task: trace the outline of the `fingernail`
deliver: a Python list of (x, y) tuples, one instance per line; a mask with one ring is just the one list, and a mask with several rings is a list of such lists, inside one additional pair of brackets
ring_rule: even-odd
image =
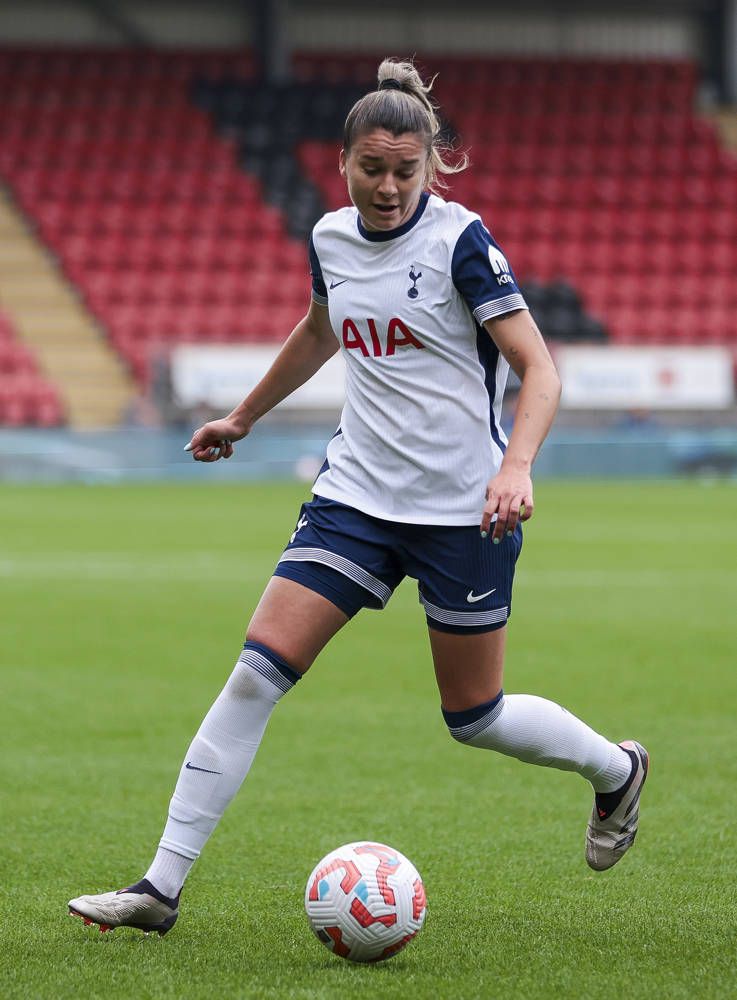
[(495, 545), (499, 544), (501, 538), (495, 537), (493, 539), (493, 544)]
[(481, 533), (481, 537), (484, 539), (488, 537), (488, 532), (484, 530), (482, 530)]
[(508, 529), (505, 534), (509, 537), (510, 537), (513, 535), (513, 531)]
[(193, 445), (191, 440), (187, 445), (185, 445), (183, 450), (188, 452), (193, 450)]
[(209, 454), (210, 456), (214, 456), (216, 453), (217, 449), (214, 447), (213, 447), (209, 449)]

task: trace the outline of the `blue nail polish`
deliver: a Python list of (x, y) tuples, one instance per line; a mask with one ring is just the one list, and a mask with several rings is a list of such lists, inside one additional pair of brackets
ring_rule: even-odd
[(493, 544), (498, 545), (500, 541), (500, 538), (496, 537), (494, 537), (493, 540)]

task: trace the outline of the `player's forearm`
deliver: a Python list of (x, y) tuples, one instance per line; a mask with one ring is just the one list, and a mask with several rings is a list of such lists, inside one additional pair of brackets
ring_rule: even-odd
[(269, 370), (248, 396), (232, 412), (230, 416), (241, 424), (247, 431), (260, 418), (307, 381), (335, 354), (338, 348), (337, 341), (333, 335), (327, 336), (323, 332), (314, 330), (308, 317), (304, 317), (296, 326)]
[(514, 465), (529, 471), (538, 452), (551, 426), (557, 410), (561, 387), (560, 380), (555, 367), (551, 365), (531, 365), (526, 369), (522, 378), (513, 428), (503, 462), (503, 466)]

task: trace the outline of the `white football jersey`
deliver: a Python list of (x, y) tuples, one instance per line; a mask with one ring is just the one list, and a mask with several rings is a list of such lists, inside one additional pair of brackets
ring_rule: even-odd
[(478, 216), (460, 205), (424, 193), (412, 218), (393, 231), (366, 231), (354, 206), (326, 214), (314, 227), (310, 244), (313, 298), (329, 307), (330, 319), (346, 362), (346, 397), (339, 428), (327, 447), (326, 461), (313, 486), (314, 492), (382, 519), (417, 524), (471, 525), (479, 522), (484, 505), (486, 486), (501, 464), (507, 441), (499, 420), (509, 366), (482, 325), (485, 320), (527, 307), (507, 261)]

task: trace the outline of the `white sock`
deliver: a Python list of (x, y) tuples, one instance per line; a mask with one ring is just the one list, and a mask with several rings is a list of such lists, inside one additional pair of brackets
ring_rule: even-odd
[(476, 747), (492, 749), (525, 762), (579, 773), (591, 782), (596, 792), (613, 792), (623, 785), (631, 772), (632, 762), (626, 751), (597, 733), (582, 721), (554, 702), (536, 696), (521, 694), (503, 696), (502, 692), (492, 702), (464, 712), (443, 712), (451, 733), (457, 740)]
[(149, 881), (165, 896), (176, 899), (193, 864), (194, 860), (163, 848), (159, 847), (153, 860), (144, 877)]
[(188, 750), (170, 803), (168, 818), (155, 858), (145, 876), (164, 895), (176, 898), (192, 865), (249, 771), (272, 711), (278, 700), (295, 685), (300, 676), (270, 650), (259, 644), (248, 642), (223, 690), (207, 714)]

